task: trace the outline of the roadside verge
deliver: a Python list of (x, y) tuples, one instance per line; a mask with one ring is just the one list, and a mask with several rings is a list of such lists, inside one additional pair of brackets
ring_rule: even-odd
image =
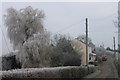
[(93, 78), (101, 73), (101, 72), (102, 71), (99, 70), (95, 71), (95, 72), (88, 75), (83, 78)]

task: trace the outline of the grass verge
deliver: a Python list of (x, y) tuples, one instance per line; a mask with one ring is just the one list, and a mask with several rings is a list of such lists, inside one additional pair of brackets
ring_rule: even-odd
[(99, 70), (97, 70), (97, 71), (86, 76), (83, 78), (93, 78), (102, 72)]

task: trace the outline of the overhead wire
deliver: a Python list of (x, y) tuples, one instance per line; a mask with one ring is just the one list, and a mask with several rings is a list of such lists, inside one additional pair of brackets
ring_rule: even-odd
[(102, 21), (111, 17), (115, 15), (117, 13), (112, 13), (114, 14), (111, 14), (102, 18), (97, 19), (94, 21)]
[[(81, 19), (83, 20), (76, 22), (78, 23), (75, 23), (63, 28), (64, 29), (61, 29), (55, 32), (56, 33), (63, 31), (64, 31), (71, 28), (75, 25), (79, 24), (86, 19)], [(94, 20), (97, 22), (102, 21), (111, 17), (117, 13), (113, 13), (113, 14), (107, 16), (103, 18), (97, 19)]]
[(7, 41), (5, 37), (5, 35), (3, 31), (1, 25), (0, 28), (2, 32), (3, 38), (4, 36), (5, 43), (9, 52), (10, 52), (10, 50), (8, 46)]
[(63, 31), (64, 31), (71, 28), (76, 25), (81, 23), (82, 22), (86, 20), (84, 19), (83, 19), (79, 21), (70, 25), (63, 28), (55, 32), (56, 33)]

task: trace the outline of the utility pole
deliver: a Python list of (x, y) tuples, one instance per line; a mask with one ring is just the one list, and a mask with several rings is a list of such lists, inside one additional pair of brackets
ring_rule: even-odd
[[(120, 54), (120, 13), (118, 13), (118, 51)], [(120, 0), (118, 3), (118, 12), (120, 12)]]
[(86, 17), (86, 64), (88, 67), (88, 19)]
[(115, 37), (113, 37), (114, 45), (114, 58), (116, 54), (115, 49), (116, 51), (115, 44)]

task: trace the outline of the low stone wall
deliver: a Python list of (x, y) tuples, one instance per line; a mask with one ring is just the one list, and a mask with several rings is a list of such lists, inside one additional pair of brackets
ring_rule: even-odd
[(89, 68), (85, 66), (69, 66), (65, 67), (59, 67), (45, 68), (33, 68), (19, 69), (4, 71), (0, 71), (2, 72), (2, 76), (1, 74), (0, 77), (5, 78), (82, 78), (87, 75), (96, 71), (96, 68), (92, 66), (89, 66)]

